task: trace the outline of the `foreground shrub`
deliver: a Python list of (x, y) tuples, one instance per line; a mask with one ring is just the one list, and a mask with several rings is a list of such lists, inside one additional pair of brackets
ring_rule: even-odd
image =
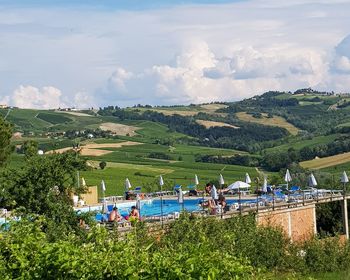
[(1, 279), (276, 279), (298, 279), (298, 273), (306, 273), (349, 270), (350, 258), (350, 249), (348, 243), (340, 242), (337, 238), (322, 240), (315, 239), (301, 244), (292, 244), (280, 229), (271, 227), (257, 227), (254, 216), (245, 216), (222, 220), (207, 218), (197, 218), (184, 214), (181, 218), (164, 229), (154, 227), (153, 231), (143, 223), (137, 224), (130, 233), (122, 236), (116, 231), (109, 232), (103, 227), (94, 226), (85, 234), (79, 234), (74, 231), (60, 239), (53, 240), (46, 231), (47, 219), (40, 217), (27, 219), (23, 218), (20, 222), (13, 223), (7, 231), (0, 232), (0, 271)]

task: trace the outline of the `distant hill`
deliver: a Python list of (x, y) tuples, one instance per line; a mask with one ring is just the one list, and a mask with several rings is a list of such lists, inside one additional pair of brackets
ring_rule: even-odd
[[(237, 102), (219, 102), (215, 103), (168, 106), (137, 105), (129, 108), (121, 108), (114, 106), (109, 106), (96, 111), (83, 111), (65, 112), (53, 110), (7, 109), (0, 109), (0, 114), (13, 124), (16, 135), (15, 143), (21, 143), (20, 136), (39, 139), (45, 149), (60, 149), (72, 145), (72, 141), (79, 142), (91, 139), (112, 139), (120, 141), (125, 140), (154, 145), (163, 145), (171, 147), (178, 145), (186, 145), (213, 149), (213, 153), (193, 152), (191, 160), (204, 163), (230, 165), (241, 165), (275, 171), (288, 167), (295, 163), (309, 161), (317, 157), (322, 158), (350, 152), (350, 95), (330, 92), (320, 92), (309, 89), (300, 89), (293, 93), (272, 91)], [(148, 163), (173, 158), (170, 150), (163, 155), (155, 153)], [(332, 166), (337, 166), (337, 161), (332, 160), (332, 164), (324, 164), (319, 166), (331, 171)], [(215, 154), (215, 149), (226, 149), (225, 156), (219, 156)], [(131, 148), (127, 147), (122, 149), (129, 150), (141, 149), (141, 145)], [(188, 155), (177, 154), (178, 158), (186, 158)], [(343, 157), (341, 164), (346, 164), (348, 159)], [(144, 155), (139, 155), (139, 162), (143, 160)], [(308, 168), (308, 163), (302, 165)]]

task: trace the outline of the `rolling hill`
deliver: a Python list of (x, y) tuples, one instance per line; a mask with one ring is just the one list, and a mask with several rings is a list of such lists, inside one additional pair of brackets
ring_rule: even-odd
[[(350, 151), (350, 140), (349, 134), (350, 112), (348, 106), (350, 95), (319, 92), (308, 89), (302, 89), (293, 93), (287, 92), (270, 92), (237, 102), (218, 103), (183, 106), (136, 106), (123, 109), (111, 106), (96, 111), (64, 112), (52, 110), (9, 109), (0, 109), (0, 115), (7, 116), (7, 120), (13, 124), (16, 135), (12, 142), (19, 146), (26, 140), (35, 140), (45, 152), (62, 149), (68, 150), (78, 143), (86, 152), (82, 153), (93, 166), (98, 166), (98, 162), (107, 161), (107, 169), (94, 169), (82, 173), (89, 184), (98, 184), (103, 177), (109, 187), (106, 193), (122, 192), (123, 180), (127, 177), (138, 184), (154, 187), (158, 173), (166, 174), (166, 179), (173, 183), (189, 185), (195, 173), (204, 181), (217, 180), (218, 174), (222, 173), (228, 181), (243, 179), (245, 172), (250, 172), (252, 176), (258, 176), (257, 169), (266, 173), (278, 175), (278, 170), (289, 167), (293, 163), (301, 163), (301, 167), (322, 169), (326, 172), (335, 172), (337, 166), (347, 168), (350, 164), (350, 157), (344, 155)], [(13, 154), (11, 166), (22, 165), (21, 154)], [(122, 143), (136, 143), (130, 146)]]

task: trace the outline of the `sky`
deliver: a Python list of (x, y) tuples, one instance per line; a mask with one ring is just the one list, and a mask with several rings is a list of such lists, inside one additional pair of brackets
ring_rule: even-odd
[(25, 108), (47, 108), (70, 107), (85, 108), (111, 105), (124, 107), (136, 104), (168, 105), (241, 100), (270, 90), (291, 91), (301, 88), (310, 87), (320, 90), (340, 92), (350, 92), (350, 0), (297, 0), (291, 1), (269, 0), (248, 0), (234, 1), (194, 0), (190, 1), (170, 0), (84, 0), (45, 0), (0, 0), (0, 103)]

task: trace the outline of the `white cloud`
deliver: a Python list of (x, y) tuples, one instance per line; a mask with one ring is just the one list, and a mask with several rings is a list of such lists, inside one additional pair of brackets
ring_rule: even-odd
[(17, 107), (24, 108), (35, 108), (48, 109), (62, 107), (66, 107), (66, 105), (62, 102), (61, 98), (62, 94), (60, 90), (54, 87), (50, 86), (42, 87), (41, 89), (31, 86), (24, 86), (20, 85), (13, 93), (10, 103)]
[(350, 74), (350, 35), (346, 37), (336, 46), (335, 51), (334, 58), (331, 65), (332, 70), (336, 73), (343, 74)]
[(205, 42), (201, 41), (196, 44), (192, 44), (190, 48), (176, 57), (174, 65), (156, 65), (135, 74), (119, 67), (108, 80), (105, 95), (113, 98), (114, 102), (129, 98), (129, 102), (161, 104), (195, 103), (208, 102), (218, 100), (236, 100), (270, 90), (287, 90), (294, 87), (317, 86), (323, 81), (327, 73), (327, 64), (324, 57), (316, 51), (301, 49), (297, 51), (293, 49), (278, 56), (249, 47), (232, 51), (230, 56), (220, 57), (215, 54)]
[(80, 91), (74, 94), (73, 102), (69, 101), (71, 100), (66, 100), (65, 103), (76, 108), (83, 109), (94, 107), (96, 104), (96, 103), (92, 96), (85, 91)]
[[(344, 39), (349, 34), (350, 18), (350, 1), (303, 0), (291, 1), (269, 0), (251, 0), (222, 5), (184, 5), (156, 10), (138, 11), (108, 11), (97, 9), (30, 9), (8, 8), (0, 9), (0, 100), (9, 95), (12, 101), (16, 99), (12, 90), (22, 84), (37, 85), (56, 85), (62, 93), (58, 99), (53, 97), (51, 101), (30, 102), (34, 106), (48, 106), (60, 104), (109, 105), (132, 105), (136, 103), (168, 104), (212, 101), (217, 99), (234, 100), (271, 90), (294, 90), (300, 87), (313, 87), (325, 90), (347, 89), (348, 84), (350, 38)], [(44, 89), (36, 89), (40, 94)], [(47, 98), (37, 93), (42, 98)]]

